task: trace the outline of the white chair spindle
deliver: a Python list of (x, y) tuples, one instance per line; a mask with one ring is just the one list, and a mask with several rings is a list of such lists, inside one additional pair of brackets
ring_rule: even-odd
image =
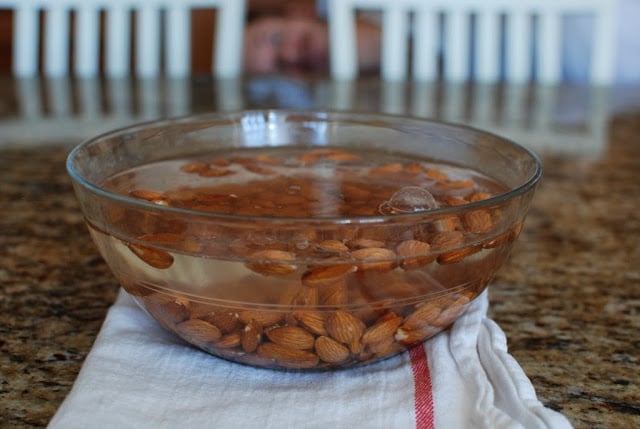
[(116, 78), (126, 76), (130, 71), (130, 63), (131, 47), (129, 39), (129, 35), (131, 31), (130, 10), (121, 4), (115, 4), (107, 8), (106, 13), (105, 72), (108, 77)]
[(57, 2), (50, 5), (45, 13), (44, 44), (44, 69), (45, 75), (52, 77), (58, 77), (67, 74), (69, 69), (69, 48), (70, 42), (69, 38), (70, 34), (69, 29), (70, 13), (66, 6)]
[(191, 43), (190, 24), (190, 10), (181, 3), (177, 2), (169, 5), (167, 10), (166, 17), (165, 61), (167, 76), (177, 78), (186, 76), (189, 74), (191, 67), (190, 63), (191, 59), (190, 50)]
[(148, 3), (142, 3), (140, 7), (136, 12), (136, 44), (135, 65), (136, 75), (143, 78), (147, 78), (157, 76), (160, 70), (160, 47), (161, 39), (160, 10), (153, 1)]
[(39, 44), (38, 37), (39, 33), (38, 14), (38, 9), (30, 3), (26, 2), (20, 5), (17, 5), (14, 14), (13, 58), (13, 71), (17, 77), (30, 77), (34, 76), (38, 73), (39, 49)]
[(355, 27), (353, 24), (355, 12), (349, 4), (349, 0), (329, 0), (328, 18), (329, 22), (329, 49), (331, 73), (333, 77), (339, 80), (348, 80), (356, 78), (358, 73), (358, 59)]
[(517, 83), (526, 82), (529, 77), (529, 74), (531, 61), (530, 57), (531, 53), (531, 28), (527, 13), (524, 9), (517, 8), (510, 12), (507, 17), (507, 30), (506, 74), (508, 80)]
[(541, 83), (549, 83), (558, 82), (561, 77), (561, 49), (558, 49), (558, 43), (561, 38), (561, 16), (556, 13), (543, 13), (538, 16), (538, 43), (537, 47), (538, 69), (538, 78)]
[(74, 70), (79, 77), (90, 77), (98, 75), (99, 71), (100, 45), (100, 14), (98, 9), (94, 6), (84, 3), (82, 3), (76, 13), (75, 31)]
[(591, 69), (592, 81), (597, 84), (608, 84), (614, 80), (614, 72), (615, 52), (613, 47), (616, 45), (615, 36), (615, 23), (617, 11), (615, 7), (606, 7), (602, 4), (599, 13), (599, 18), (595, 22), (593, 46)]
[(482, 10), (476, 14), (476, 66), (475, 70), (478, 82), (494, 82), (499, 80), (500, 43), (500, 16), (495, 10)]
[(409, 28), (408, 27), (408, 14), (403, 8), (397, 7), (391, 7), (383, 13), (382, 20), (382, 31), (381, 64), (382, 62), (381, 73), (383, 79), (390, 81), (395, 81), (404, 80), (407, 75), (408, 45)]
[(470, 34), (470, 22), (466, 13), (462, 10), (457, 9), (453, 9), (446, 15), (445, 57), (445, 78), (454, 82), (466, 80), (468, 76), (470, 52), (469, 46)]
[(214, 73), (217, 78), (233, 78), (239, 76), (242, 71), (242, 59), (244, 32), (240, 31), (244, 26), (244, 18), (246, 14), (246, 2), (243, 0), (228, 0), (219, 4), (217, 15), (215, 52), (214, 55)]
[(413, 35), (414, 39), (413, 68), (412, 72), (415, 80), (422, 81), (427, 81), (436, 79), (438, 74), (437, 62), (433, 60), (437, 57), (439, 33), (438, 32), (438, 14), (431, 10), (418, 9), (414, 15), (414, 21)]

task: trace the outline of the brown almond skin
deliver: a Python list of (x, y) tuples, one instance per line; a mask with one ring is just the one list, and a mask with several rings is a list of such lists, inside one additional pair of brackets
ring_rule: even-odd
[(302, 350), (308, 350), (313, 348), (315, 340), (314, 336), (303, 328), (295, 326), (284, 326), (272, 328), (266, 331), (266, 336), (274, 343), (285, 347)]
[(415, 269), (431, 263), (435, 260), (436, 256), (430, 254), (431, 246), (429, 243), (417, 240), (407, 240), (400, 243), (396, 248), (396, 252), (399, 257), (403, 259), (401, 263), (401, 267), (406, 270)]
[(297, 269), (296, 265), (287, 262), (295, 259), (295, 255), (294, 253), (281, 250), (268, 249), (255, 252), (250, 255), (251, 259), (268, 260), (268, 263), (262, 263), (254, 262), (245, 264), (248, 268), (262, 275), (285, 275), (291, 273)]
[(266, 342), (257, 347), (257, 355), (263, 358), (270, 360), (279, 366), (291, 369), (305, 369), (312, 368), (318, 365), (319, 361), (319, 357), (311, 351), (289, 348), (274, 343)]
[(486, 210), (475, 210), (464, 214), (466, 215), (463, 216), (465, 226), (467, 231), (474, 233), (480, 234), (488, 232), (493, 228), (493, 222), (490, 213)]
[(406, 330), (412, 330), (420, 328), (425, 325), (433, 325), (442, 311), (440, 307), (431, 302), (427, 302), (418, 308), (406, 318), (402, 326)]
[(326, 336), (327, 332), (324, 325), (325, 323), (325, 316), (323, 312), (317, 311), (296, 311), (293, 316), (296, 320), (306, 329), (310, 332), (316, 335)]
[(253, 319), (246, 324), (244, 328), (241, 332), (241, 346), (245, 353), (251, 353), (255, 351), (262, 340), (262, 326)]
[(390, 312), (381, 317), (379, 321), (367, 329), (363, 335), (362, 342), (367, 345), (379, 343), (388, 339), (392, 339), (396, 331), (403, 321), (402, 318)]
[(366, 270), (387, 271), (392, 269), (396, 266), (397, 262), (395, 259), (397, 256), (393, 250), (381, 247), (369, 247), (367, 248), (363, 248), (352, 251), (351, 254), (356, 260), (363, 260), (367, 262), (359, 262), (357, 265), (358, 270), (362, 271)]
[(334, 364), (343, 362), (349, 358), (350, 352), (348, 348), (342, 344), (331, 338), (326, 336), (319, 336), (315, 342), (315, 350), (318, 356), (322, 361)]
[(235, 331), (225, 335), (220, 338), (219, 340), (215, 342), (215, 347), (226, 349), (234, 348), (241, 346), (241, 335), (239, 331)]
[(357, 267), (355, 265), (347, 264), (337, 264), (339, 265), (321, 266), (312, 268), (303, 274), (302, 279), (302, 283), (308, 286), (319, 287), (332, 284), (344, 276), (356, 271)]
[(330, 336), (336, 340), (344, 344), (351, 345), (360, 341), (365, 329), (365, 324), (360, 319), (345, 311), (338, 311), (328, 314), (325, 326)]
[(197, 319), (188, 319), (176, 325), (176, 332), (183, 338), (189, 342), (198, 345), (218, 341), (222, 336), (221, 331), (214, 325), (203, 320)]
[(127, 243), (127, 247), (139, 258), (153, 268), (162, 269), (166, 269), (172, 266), (174, 259), (172, 255), (165, 251), (144, 246), (132, 243)]

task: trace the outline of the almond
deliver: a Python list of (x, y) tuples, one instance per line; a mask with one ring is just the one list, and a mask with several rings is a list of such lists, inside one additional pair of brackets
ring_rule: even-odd
[(239, 331), (235, 331), (230, 333), (223, 336), (217, 341), (215, 343), (216, 347), (225, 349), (237, 347), (241, 345), (241, 335)]
[(172, 266), (174, 259), (172, 255), (165, 251), (133, 243), (127, 243), (127, 247), (139, 258), (153, 268), (162, 269), (166, 269)]
[(363, 248), (352, 251), (351, 254), (358, 262), (357, 266), (358, 270), (368, 270), (385, 271), (393, 269), (397, 262), (395, 252), (389, 249), (381, 247), (370, 247), (366, 248)]
[(209, 167), (207, 163), (201, 162), (191, 162), (180, 167), (180, 170), (187, 173), (200, 173), (200, 172), (205, 170)]
[(428, 264), (435, 260), (435, 255), (430, 254), (431, 247), (430, 244), (422, 241), (414, 240), (407, 240), (400, 243), (396, 248), (396, 253), (402, 260), (401, 264), (402, 268), (406, 270), (418, 268)]
[(247, 324), (253, 320), (261, 326), (265, 327), (274, 325), (278, 323), (282, 320), (284, 316), (282, 312), (277, 311), (257, 310), (245, 310), (238, 313), (238, 317), (241, 322)]
[(447, 231), (445, 232), (440, 232), (434, 235), (431, 239), (431, 245), (434, 250), (444, 250), (449, 249), (455, 247), (459, 245), (463, 242), (464, 236), (461, 231)]
[(335, 283), (340, 278), (348, 274), (356, 271), (357, 267), (351, 264), (342, 264), (338, 265), (322, 266), (312, 268), (303, 274), (302, 279), (303, 284), (309, 286), (318, 287)]
[(336, 240), (324, 240), (317, 244), (315, 247), (318, 252), (327, 253), (336, 253), (338, 254), (347, 252), (349, 249), (342, 241)]
[(403, 321), (403, 319), (392, 312), (389, 312), (384, 315), (373, 325), (366, 330), (362, 338), (362, 342), (366, 345), (370, 345), (391, 339), (392, 340), (396, 331)]
[(336, 340), (344, 344), (351, 345), (359, 342), (365, 329), (365, 325), (360, 319), (345, 311), (338, 311), (328, 314), (325, 325), (326, 329), (329, 335)]
[(297, 292), (293, 298), (291, 304), (298, 306), (303, 306), (310, 307), (314, 306), (318, 304), (318, 289), (313, 287), (302, 286)]
[(324, 326), (325, 321), (325, 317), (323, 312), (315, 311), (298, 311), (294, 313), (294, 318), (306, 329), (310, 332), (317, 335), (327, 335), (327, 332)]
[(239, 319), (239, 315), (237, 312), (227, 311), (221, 311), (217, 312), (212, 312), (207, 315), (199, 318), (211, 323), (218, 327), (223, 334), (227, 334), (234, 331), (238, 328), (240, 323)]
[(241, 332), (241, 347), (246, 353), (250, 353), (255, 351), (262, 340), (262, 328), (260, 324), (253, 319), (246, 324), (244, 328)]
[(330, 285), (323, 286), (322, 288), (319, 288), (320, 300), (320, 304), (328, 306), (342, 306), (347, 304), (348, 300), (348, 289), (346, 281), (343, 279), (341, 279), (336, 282)]
[(306, 350), (313, 348), (315, 340), (314, 336), (304, 329), (296, 326), (284, 326), (272, 328), (266, 331), (266, 336), (274, 343), (286, 347), (295, 349)]
[(188, 319), (176, 325), (176, 332), (188, 342), (198, 345), (214, 342), (222, 337), (222, 333), (216, 326), (201, 319)]
[(174, 325), (188, 319), (190, 313), (189, 302), (170, 295), (160, 294), (154, 294), (143, 297), (143, 301), (146, 309), (161, 324), (171, 330)]
[(280, 366), (292, 369), (306, 369), (315, 367), (319, 362), (318, 356), (310, 351), (290, 348), (276, 344), (267, 342), (260, 345), (257, 349), (257, 354), (262, 358), (267, 359)]
[(245, 264), (248, 268), (262, 275), (285, 275), (291, 273), (297, 269), (296, 265), (287, 262), (295, 260), (295, 254), (291, 252), (280, 250), (269, 249), (257, 251), (251, 254), (250, 258), (261, 262), (252, 262)]
[(461, 261), (466, 257), (477, 252), (482, 249), (481, 245), (474, 245), (472, 246), (468, 246), (440, 254), (437, 258), (438, 263), (443, 265), (446, 264), (456, 263)]
[(348, 359), (350, 352), (346, 346), (327, 336), (320, 336), (315, 341), (315, 350), (319, 358), (323, 361), (330, 363), (340, 363)]
[(475, 210), (464, 214), (464, 223), (467, 231), (474, 233), (480, 234), (488, 232), (493, 228), (493, 222), (490, 213), (486, 210)]
[(419, 307), (406, 318), (402, 326), (406, 330), (413, 330), (421, 327), (425, 325), (433, 325), (437, 319), (441, 312), (441, 308), (432, 302), (427, 302)]
[(415, 329), (408, 329), (401, 327), (398, 329), (394, 337), (397, 342), (406, 346), (410, 346), (424, 341), (430, 338), (439, 333), (442, 329), (429, 325), (424, 325), (420, 327)]
[(168, 199), (163, 193), (151, 190), (140, 189), (138, 190), (134, 190), (129, 193), (130, 196), (134, 198), (141, 199), (161, 205), (168, 205)]

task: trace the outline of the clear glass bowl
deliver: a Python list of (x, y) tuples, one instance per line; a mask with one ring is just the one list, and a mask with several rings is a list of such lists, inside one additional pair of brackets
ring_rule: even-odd
[[(370, 363), (406, 350), (448, 328), (483, 290), (506, 259), (521, 229), (532, 196), (543, 171), (539, 159), (528, 150), (503, 138), (475, 129), (414, 118), (346, 112), (265, 110), (221, 113), (157, 121), (111, 132), (83, 142), (68, 155), (67, 168), (96, 246), (125, 290), (164, 328), (212, 355), (252, 366), (293, 370), (318, 370), (344, 368)], [(233, 187), (235, 178), (278, 176), (273, 170), (290, 167), (299, 173), (312, 172), (331, 185), (321, 184), (310, 191), (297, 183), (278, 190), (277, 181), (248, 185), (255, 191), (242, 208), (234, 202), (243, 199), (234, 193), (195, 193), (178, 186), (224, 181)], [(289, 198), (296, 192), (315, 204), (311, 213), (288, 211)], [(164, 163), (155, 180), (147, 183), (137, 177), (149, 171), (142, 166), (157, 162)], [(345, 183), (348, 169), (361, 158), (368, 161), (358, 171), (357, 185)], [(390, 191), (395, 185), (414, 192), (397, 203), (398, 194)], [(289, 162), (275, 159), (286, 150)]]

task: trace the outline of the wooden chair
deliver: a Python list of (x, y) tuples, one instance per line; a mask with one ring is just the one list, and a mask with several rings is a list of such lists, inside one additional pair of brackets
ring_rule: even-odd
[(153, 77), (163, 74), (172, 77), (183, 77), (190, 74), (190, 11), (200, 8), (213, 8), (217, 10), (217, 20), (212, 74), (220, 78), (238, 77), (242, 71), (242, 48), (246, 7), (246, 0), (0, 0), (0, 9), (12, 9), (14, 18), (13, 45), (13, 75), (20, 77), (33, 77), (41, 73), (48, 77), (58, 77), (72, 74), (81, 77), (93, 77), (101, 74), (101, 62), (104, 75), (111, 77), (119, 77), (133, 74), (139, 77)]
[[(532, 79), (532, 75), (541, 83), (558, 83), (561, 79), (561, 39), (563, 18), (571, 14), (589, 14), (594, 20), (590, 74), (591, 83), (607, 84), (612, 82), (615, 45), (616, 0), (328, 0), (331, 75), (339, 79), (353, 79), (358, 75), (357, 52), (353, 14), (361, 10), (381, 11), (382, 40), (381, 53), (381, 77), (389, 82), (408, 78), (410, 62), (412, 79), (428, 81), (441, 77), (450, 81), (463, 81), (471, 78), (483, 82), (499, 81), (524, 82)], [(439, 75), (438, 62), (440, 55), (444, 58), (442, 76)], [(412, 57), (409, 62), (409, 37), (413, 39)], [(471, 67), (472, 57), (475, 64)]]

